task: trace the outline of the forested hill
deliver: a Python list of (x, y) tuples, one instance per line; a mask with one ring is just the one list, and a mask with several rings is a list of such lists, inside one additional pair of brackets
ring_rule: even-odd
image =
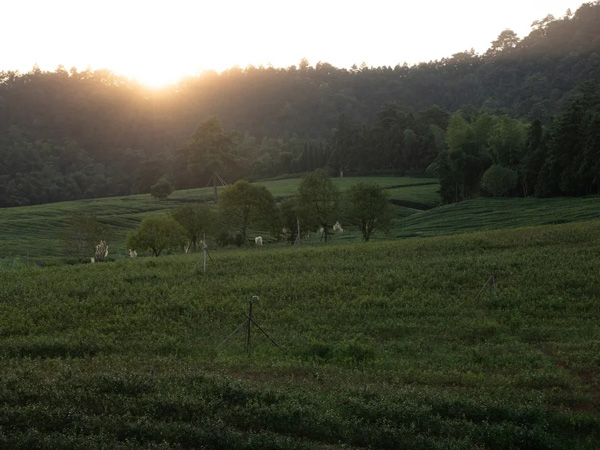
[[(403, 111), (417, 113), (436, 105), (450, 113), (466, 106), (547, 124), (571, 91), (583, 81), (600, 82), (600, 1), (583, 4), (575, 13), (561, 18), (547, 17), (534, 23), (529, 35), (521, 39), (509, 30), (502, 31), (486, 53), (481, 55), (466, 51), (441, 60), (412, 66), (335, 68), (324, 61), (311, 65), (305, 59), (297, 66), (285, 68), (259, 67), (235, 68), (219, 73), (205, 73), (160, 91), (151, 90), (106, 71), (79, 71), (60, 68), (53, 72), (43, 72), (36, 68), (26, 74), (0, 72), (0, 207), (144, 191), (164, 173), (164, 161), (170, 160), (169, 174), (180, 188), (191, 183), (180, 174), (185, 168), (181, 152), (199, 124), (210, 117), (217, 117), (225, 130), (237, 132), (237, 161), (235, 169), (229, 171), (231, 177), (247, 176), (252, 173), (272, 175), (290, 170), (287, 160), (311, 159), (313, 165), (328, 161), (327, 145), (342, 116), (352, 124), (370, 124), (384, 103), (396, 102)], [(298, 163), (296, 169), (313, 167)]]

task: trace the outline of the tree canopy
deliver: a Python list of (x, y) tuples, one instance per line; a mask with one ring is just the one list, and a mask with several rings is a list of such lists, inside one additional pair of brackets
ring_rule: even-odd
[[(574, 13), (558, 18), (547, 16), (534, 22), (530, 33), (522, 38), (510, 30), (502, 30), (483, 55), (468, 50), (437, 60), (409, 66), (337, 68), (323, 61), (312, 65), (306, 60), (288, 68), (260, 67), (232, 68), (219, 73), (207, 72), (157, 92), (105, 70), (66, 70), (61, 66), (54, 71), (0, 72), (0, 206), (15, 206), (149, 191), (165, 174), (177, 188), (204, 187), (215, 170), (230, 183), (240, 178), (257, 179), (289, 173), (305, 173), (326, 167), (334, 173), (421, 173), (434, 162), (453, 168), (448, 177), (454, 185), (453, 201), (476, 195), (480, 177), (491, 163), (503, 165), (518, 172), (520, 186), (530, 195), (577, 195), (599, 189), (595, 158), (597, 143), (595, 109), (592, 91), (600, 81), (600, 1), (582, 4)], [(474, 125), (471, 113), (505, 117), (494, 130), (495, 137), (480, 147), (488, 126), (483, 118), (470, 132), (475, 134), (458, 147), (451, 143), (460, 135), (444, 137), (450, 117), (460, 110), (466, 123)], [(523, 130), (536, 121), (545, 128), (544, 151), (538, 146), (534, 157), (524, 146)], [(569, 142), (577, 142), (582, 155), (567, 149)], [(458, 132), (456, 118), (450, 126), (450, 134)], [(576, 133), (568, 124), (579, 123), (578, 113), (582, 119)], [(580, 86), (588, 86), (588, 93), (583, 96)], [(534, 174), (541, 158), (544, 167)], [(565, 174), (557, 173), (564, 163)]]
[(99, 222), (96, 216), (80, 211), (74, 211), (69, 214), (64, 228), (60, 231), (59, 238), (68, 254), (76, 258), (80, 262), (94, 255), (96, 247), (103, 241), (104, 243), (109, 242), (111, 235), (110, 225)]
[(204, 235), (211, 235), (215, 231), (216, 223), (216, 215), (214, 209), (205, 205), (193, 204), (187, 204), (176, 207), (170, 212), (170, 216), (182, 226), (185, 230), (188, 241), (188, 251), (196, 251)]
[(261, 227), (265, 230), (271, 230), (274, 225), (278, 223), (277, 211), (273, 195), (263, 186), (250, 183), (245, 180), (239, 180), (235, 184), (227, 186), (220, 195), (218, 202), (219, 211), (221, 216), (221, 221), (229, 228), (234, 231), (239, 232), (244, 242), (248, 243), (248, 231), (249, 227)]
[(319, 169), (304, 176), (298, 188), (298, 207), (304, 220), (314, 232), (318, 228), (322, 228), (323, 238), (327, 242), (331, 235), (333, 225), (339, 220), (339, 192), (327, 174), (323, 169)]
[(150, 191), (151, 195), (161, 201), (166, 199), (173, 191), (173, 186), (171, 182), (164, 176), (159, 179), (157, 183), (150, 187)]
[(184, 228), (176, 221), (172, 218), (167, 216), (148, 216), (142, 220), (138, 228), (132, 231), (128, 232), (126, 240), (127, 249), (151, 251), (154, 257), (159, 257), (163, 250), (174, 250), (178, 248), (182, 248), (186, 243), (186, 233)]
[(349, 222), (358, 228), (361, 232), (363, 241), (368, 242), (375, 231), (388, 231), (393, 221), (393, 213), (387, 195), (379, 185), (371, 183), (359, 183), (352, 186), (345, 192), (346, 202), (346, 207), (345, 216)]

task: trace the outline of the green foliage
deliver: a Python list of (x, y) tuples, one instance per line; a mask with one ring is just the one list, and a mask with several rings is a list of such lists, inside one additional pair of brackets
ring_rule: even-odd
[(520, 40), (515, 32), (509, 29), (506, 29), (501, 32), (496, 40), (491, 43), (492, 44), (490, 48), (485, 54), (494, 57), (495, 56), (508, 53), (510, 50), (515, 48), (518, 44)]
[(534, 120), (527, 129), (527, 136), (525, 146), (525, 154), (519, 166), (519, 175), (522, 193), (525, 197), (534, 192), (538, 177), (545, 161), (547, 148), (547, 134), (539, 120)]
[(126, 241), (126, 245), (128, 249), (152, 251), (153, 256), (159, 257), (163, 250), (174, 250), (178, 248), (182, 248), (186, 243), (186, 230), (176, 221), (173, 218), (165, 216), (149, 216), (144, 219), (136, 230), (128, 232)]
[(422, 182), (411, 185), (401, 186), (385, 189), (385, 191), (391, 200), (398, 204), (404, 204), (408, 207), (425, 210), (433, 208), (440, 205), (441, 201), (439, 190), (440, 186), (436, 179), (432, 179), (428, 182), (424, 180)]
[[(579, 86), (561, 107), (557, 117), (545, 131), (540, 121), (535, 121), (527, 128), (522, 122), (505, 116), (493, 116), (483, 113), (470, 114), (476, 119), (466, 120), (464, 111), (453, 115), (447, 130), (446, 139), (449, 148), (448, 152), (442, 152), (431, 167), (440, 179), (442, 200), (446, 203), (456, 202), (474, 197), (478, 194), (476, 182), (491, 163), (515, 171), (521, 188), (519, 194), (526, 196), (533, 193), (540, 198), (561, 195), (583, 195), (600, 192), (600, 168), (598, 146), (600, 135), (597, 126), (600, 122), (600, 97), (597, 83), (587, 83)], [(486, 184), (491, 195), (516, 195), (511, 174), (507, 189), (489, 184), (493, 181), (487, 178), (481, 185)], [(499, 178), (498, 169), (492, 169), (493, 178)]]
[(339, 192), (327, 174), (322, 168), (304, 176), (298, 188), (298, 207), (301, 212), (301, 221), (305, 222), (314, 231), (319, 227), (323, 227), (323, 236), (326, 243), (331, 235), (331, 229), (338, 219), (339, 209)]
[(422, 214), (414, 214), (404, 218), (400, 221), (395, 229), (397, 236), (430, 236), (477, 231), (551, 224), (567, 223), (600, 219), (600, 196), (591, 196), (580, 198), (560, 198), (548, 199), (526, 198), (480, 198), (459, 203), (439, 207)]
[(455, 113), (450, 118), (448, 128), (447, 128), (445, 137), (448, 148), (451, 151), (457, 150), (467, 143), (474, 139), (474, 134), (472, 129), (468, 122), (465, 119), (462, 113)]
[[(364, 142), (362, 142), (362, 138), (359, 127), (352, 125), (345, 114), (341, 114), (339, 118), (337, 126), (332, 137), (329, 142), (329, 146), (331, 149), (331, 154), (329, 160), (331, 166), (336, 173), (340, 173), (351, 168), (357, 169), (360, 164), (359, 161), (360, 155), (363, 151)], [(315, 171), (316, 167), (310, 169)]]
[(237, 154), (237, 138), (235, 133), (228, 133), (224, 131), (220, 122), (216, 117), (211, 117), (198, 125), (188, 144), (180, 152), (180, 156), (184, 158), (187, 165), (187, 170), (190, 175), (189, 187), (197, 187), (206, 184), (215, 173), (227, 178), (236, 174), (240, 158)]
[(492, 159), (493, 163), (509, 168), (516, 168), (520, 163), (523, 160), (526, 142), (526, 126), (521, 122), (505, 115), (497, 118), (494, 126), (488, 138), (489, 152)]
[(217, 221), (215, 209), (206, 205), (192, 204), (181, 205), (170, 211), (171, 217), (181, 225), (185, 229), (187, 238), (189, 243), (189, 250), (196, 251), (204, 235), (212, 235), (216, 231)]
[(293, 197), (292, 198), (288, 198), (279, 203), (279, 213), (282, 223), (282, 235), (288, 243), (295, 243), (298, 237), (298, 233), (300, 233), (300, 238), (305, 237), (311, 230), (308, 222), (304, 220), (300, 220), (302, 213), (299, 208), (298, 202), (297, 198)]
[(150, 194), (155, 198), (161, 201), (166, 200), (167, 197), (173, 192), (174, 188), (171, 182), (164, 176), (158, 180), (158, 182), (150, 187)]
[(518, 174), (513, 170), (507, 168), (500, 165), (494, 164), (482, 175), (481, 185), (482, 189), (493, 197), (501, 197), (508, 196), (514, 192), (517, 186), (518, 178)]
[(234, 232), (223, 229), (218, 231), (215, 237), (216, 244), (220, 247), (224, 247), (230, 245), (234, 245), (238, 247), (241, 247), (248, 244), (248, 240), (244, 238), (240, 232)]
[(68, 214), (66, 218), (66, 226), (60, 231), (59, 238), (66, 252), (80, 262), (88, 259), (94, 255), (96, 246), (102, 241), (109, 242), (111, 235), (110, 226), (99, 222), (96, 216), (79, 211), (73, 211)]
[[(446, 139), (449, 150), (440, 154), (434, 167), (441, 181), (441, 195), (445, 203), (457, 202), (475, 197), (479, 194), (479, 187), (486, 185), (487, 193), (497, 196), (513, 194), (517, 192), (515, 188), (520, 176), (524, 193), (529, 192), (528, 187), (531, 183), (533, 166), (537, 157), (526, 155), (527, 139), (527, 129), (523, 123), (507, 116), (496, 116), (481, 112), (463, 111), (453, 115), (447, 130)], [(508, 186), (504, 189), (499, 185), (499, 169), (493, 168), (484, 182), (482, 178), (489, 169), (491, 164), (511, 169), (517, 178), (513, 181), (512, 175), (503, 174), (507, 177)], [(464, 117), (468, 112), (471, 116), (470, 121)]]
[[(126, 248), (124, 244), (127, 231), (135, 228), (149, 214), (169, 214), (171, 209), (187, 204), (195, 205), (199, 202), (209, 206), (213, 200), (213, 189), (208, 187), (199, 189), (177, 190), (165, 201), (157, 202), (148, 194), (57, 203), (15, 208), (0, 208), (0, 256), (4, 258), (25, 257), (31, 262), (43, 264), (59, 262), (68, 255), (58, 237), (70, 212), (76, 210), (96, 216), (100, 222), (111, 225), (111, 257), (118, 259), (127, 256)], [(425, 203), (435, 204), (436, 179), (428, 178), (403, 177), (345, 177), (332, 180), (341, 191), (360, 181), (375, 182), (386, 188), (396, 187), (392, 198), (401, 199), (406, 196), (407, 200), (419, 202), (422, 195)], [(261, 182), (278, 200), (296, 195), (301, 178)], [(395, 208), (404, 215), (415, 212), (404, 208)], [(428, 183), (421, 192), (418, 185), (413, 189), (405, 187)], [(403, 194), (397, 192), (403, 187), (410, 190)], [(276, 235), (281, 232), (282, 225)]]
[(260, 226), (270, 229), (279, 229), (279, 219), (273, 195), (263, 186), (250, 183), (244, 180), (240, 180), (234, 184), (226, 187), (221, 194), (218, 201), (219, 212), (221, 217), (221, 221), (231, 230), (239, 232), (244, 242), (248, 242), (248, 228), (252, 226)]
[(600, 164), (598, 163), (600, 155), (598, 141), (600, 133), (597, 126), (600, 122), (600, 89), (597, 83), (587, 83), (579, 86), (571, 95), (565, 103), (550, 128), (550, 139), (548, 143), (548, 154), (540, 173), (536, 187), (536, 195), (540, 196), (567, 195), (582, 195), (600, 192)]
[[(160, 449), (175, 448), (284, 449), (380, 448), (463, 449), (500, 448), (558, 448), (591, 449), (600, 446), (598, 389), (600, 313), (597, 303), (598, 271), (600, 242), (597, 221), (430, 238), (343, 245), (213, 252), (213, 267), (202, 277), (194, 276), (195, 255), (177, 255), (156, 259), (128, 259), (93, 267), (88, 265), (0, 270), (1, 300), (0, 448)], [(281, 351), (253, 327), (251, 358), (244, 352), (244, 336), (238, 334), (216, 349), (245, 317), (249, 295), (259, 295), (253, 314), (258, 323), (285, 349)], [(497, 295), (487, 288), (476, 302), (474, 298), (493, 269), (497, 280)], [(441, 208), (450, 209), (477, 203), (509, 204), (507, 199), (484, 199)], [(558, 200), (519, 199), (545, 204), (536, 211), (550, 213)], [(477, 217), (470, 209), (461, 216), (465, 224)]]
[[(600, 59), (597, 42), (600, 4), (593, 2), (582, 4), (575, 13), (558, 18), (548, 16), (535, 22), (529, 35), (519, 39), (511, 30), (503, 30), (484, 55), (466, 51), (413, 66), (336, 68), (325, 62), (280, 68), (264, 67), (235, 68), (190, 78), (157, 95), (136, 83), (104, 70), (40, 71), (0, 73), (0, 186), (0, 207), (149, 192), (160, 176), (167, 173), (177, 189), (206, 185), (215, 171), (230, 182), (243, 178), (263, 179), (289, 173), (304, 173), (325, 167), (343, 175), (423, 173), (449, 145), (442, 185), (443, 202), (458, 201), (478, 195), (480, 177), (492, 162), (518, 171), (522, 196), (582, 195), (600, 191), (597, 150), (598, 112), (588, 92), (586, 101), (571, 102), (573, 87), (600, 80)], [(523, 145), (521, 124), (511, 123), (514, 119), (534, 121), (553, 128), (543, 146), (547, 150), (533, 155)], [(449, 138), (444, 137), (451, 114), (463, 109), (466, 135), (461, 135), (458, 117), (452, 119)], [(473, 113), (479, 110), (508, 114), (500, 127), (490, 115)], [(492, 127), (493, 139), (480, 146), (482, 136)], [(491, 157), (492, 161), (481, 160), (481, 155)]]
[[(3, 162), (0, 166), (0, 207), (28, 205), (74, 199), (101, 193), (107, 195), (114, 193), (118, 187), (107, 185), (103, 166), (92, 161), (90, 157), (78, 143), (69, 137), (62, 139), (35, 139), (27, 129), (12, 126), (0, 133), (0, 158)], [(117, 177), (115, 172), (115, 182)]]
[(393, 215), (388, 197), (379, 185), (374, 184), (358, 183), (350, 188), (345, 192), (346, 208), (345, 215), (350, 222), (360, 230), (364, 241), (369, 241), (372, 234), (376, 231), (389, 231), (393, 220)]
[(487, 149), (489, 137), (494, 125), (495, 118), (486, 114), (478, 114), (472, 121), (467, 121), (464, 116), (465, 112), (458, 112), (451, 117), (446, 134), (446, 142), (449, 149), (439, 154), (436, 166), (436, 173), (440, 180), (440, 194), (444, 203), (457, 202), (471, 198), (477, 194), (482, 174), (489, 166), (491, 162)]

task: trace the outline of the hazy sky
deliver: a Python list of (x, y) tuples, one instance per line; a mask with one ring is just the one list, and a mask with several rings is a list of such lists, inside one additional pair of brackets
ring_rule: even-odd
[(409, 64), (443, 58), (472, 47), (479, 53), (484, 52), (503, 29), (512, 28), (521, 38), (529, 33), (531, 23), (551, 14), (561, 18), (569, 7), (573, 12), (584, 2), (569, 0), (506, 0), (502, 2), (481, 0), (417, 0), (409, 2), (398, 0), (306, 0), (300, 1), (274, 0), (105, 0), (15, 0), (2, 4), (2, 25), (0, 29), (0, 70), (29, 71), (36, 63), (44, 70), (53, 70), (58, 66), (98, 69), (103, 68), (155, 85), (175, 81), (184, 75), (195, 75), (206, 69), (222, 70), (233, 66), (266, 65), (285, 67), (296, 64), (305, 56), (312, 65), (322, 60), (340, 68), (364, 62), (369, 66), (394, 65), (405, 62)]

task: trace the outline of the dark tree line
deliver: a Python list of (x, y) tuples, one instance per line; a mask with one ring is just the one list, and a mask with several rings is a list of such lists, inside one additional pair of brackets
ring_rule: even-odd
[(572, 92), (559, 109), (555, 118), (545, 127), (538, 119), (528, 124), (505, 115), (499, 116), (471, 110), (459, 111), (452, 116), (446, 132), (447, 149), (440, 153), (431, 168), (440, 178), (442, 199), (447, 203), (455, 202), (481, 195), (506, 196), (574, 196), (600, 193), (600, 84), (585, 83)]
[[(152, 90), (106, 71), (79, 71), (60, 68), (48, 73), (35, 68), (28, 73), (0, 72), (0, 207), (80, 198), (146, 192), (166, 174), (178, 189), (203, 185), (212, 171), (223, 171), (229, 182), (242, 177), (271, 177), (286, 173), (307, 172), (327, 165), (333, 172), (374, 171), (415, 172), (424, 170), (444, 148), (444, 135), (449, 113), (468, 108), (498, 116), (505, 115), (555, 129), (571, 92), (583, 82), (600, 83), (600, 2), (596, 0), (561, 18), (549, 16), (533, 23), (531, 33), (522, 39), (510, 30), (503, 30), (483, 56), (467, 50), (439, 60), (411, 66), (338, 68), (321, 61), (312, 66), (306, 60), (287, 68), (259, 67), (233, 68), (219, 74), (208, 72), (161, 90)], [(538, 182), (520, 177), (528, 196), (586, 192), (595, 183), (588, 157), (557, 155), (558, 137), (542, 137), (555, 143), (542, 156), (561, 162), (552, 167), (549, 162), (539, 175), (548, 179), (547, 192), (537, 188)], [(212, 117), (219, 118), (219, 127), (213, 123), (213, 132), (228, 142), (223, 155), (199, 142), (205, 130), (198, 129)], [(453, 160), (450, 154), (441, 164), (477, 166), (477, 149), (463, 146), (463, 157)], [(596, 126), (580, 125), (593, 131), (588, 143), (578, 139), (586, 155), (593, 153)], [(467, 197), (474, 188), (466, 179), (458, 182)], [(563, 163), (570, 166), (569, 175), (555, 172)], [(528, 157), (528, 164), (535, 166), (541, 151)], [(579, 114), (574, 103), (572, 114)]]
[(444, 131), (448, 125), (449, 113), (435, 106), (416, 113), (407, 112), (396, 103), (385, 103), (378, 111), (373, 122), (362, 126), (354, 125), (343, 115), (339, 119), (338, 126), (333, 132), (329, 141), (330, 157), (327, 165), (336, 173), (348, 172), (355, 174), (382, 173), (388, 172), (398, 174), (411, 173), (424, 173), (427, 168), (444, 148)]

